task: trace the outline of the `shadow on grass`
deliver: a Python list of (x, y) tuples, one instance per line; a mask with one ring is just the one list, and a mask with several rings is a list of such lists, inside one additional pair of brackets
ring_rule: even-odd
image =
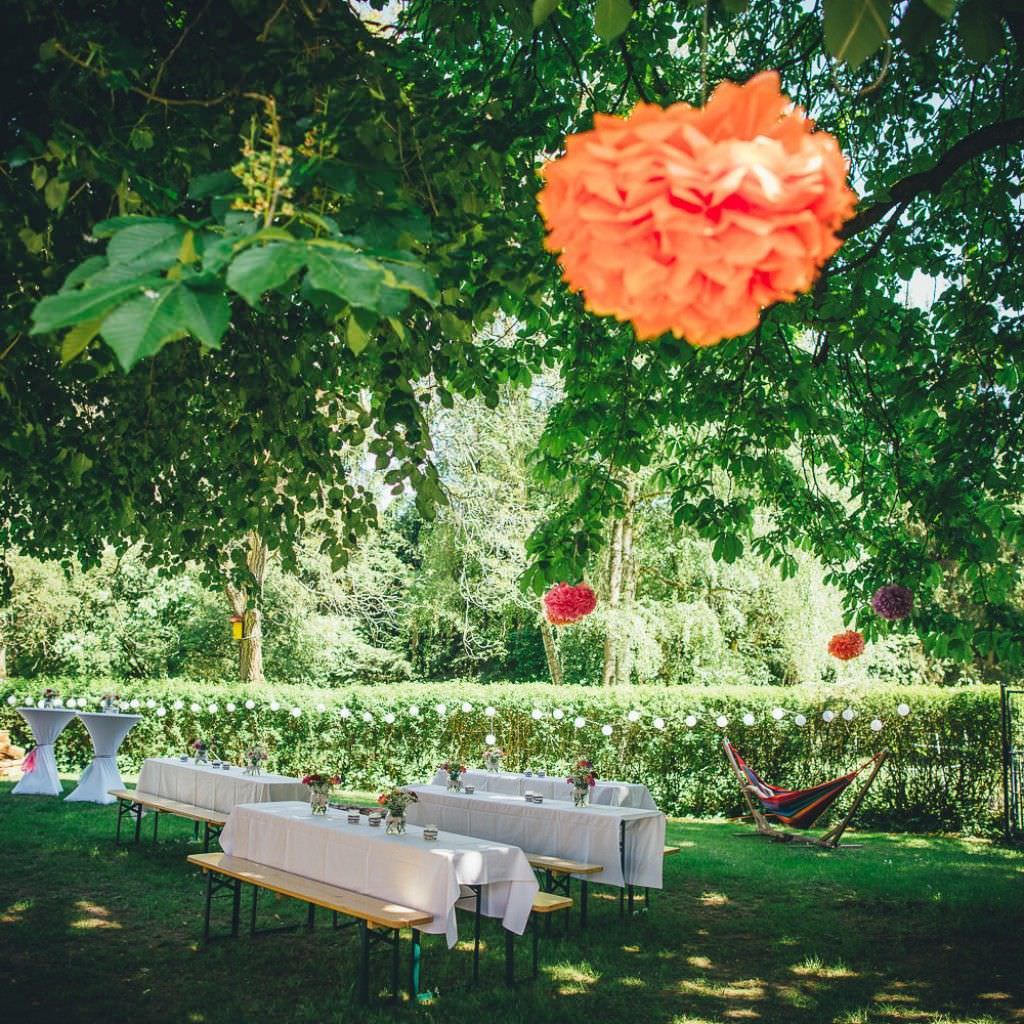
[[(315, 930), (201, 944), (203, 880), (183, 859), (197, 849), (189, 823), (163, 818), (158, 846), (135, 846), (114, 850), (115, 808), (65, 804), (47, 798), (14, 798), (1, 786), (0, 808), (0, 1004), (11, 1021), (197, 1022), (403, 1020), (529, 1024), (571, 1021), (670, 1024), (740, 1021), (852, 1024), (1024, 1020), (1021, 920), (1024, 856), (987, 845), (939, 838), (865, 836), (863, 849), (834, 856), (732, 838), (735, 825), (673, 821), (669, 839), (684, 850), (666, 862), (666, 891), (655, 894), (650, 910), (621, 921), (616, 890), (596, 889), (589, 929), (581, 934), (575, 914), (570, 936), (541, 937), (541, 978), (510, 993), (503, 984), (502, 934), (495, 922), (486, 922), (481, 986), (468, 989), (472, 950), (466, 941), (449, 952), (438, 935), (425, 938), (424, 985), (441, 992), (433, 1004), (358, 1007), (353, 1003), (357, 954), (354, 931), (334, 932), (325, 921)], [(291, 900), (261, 899), (260, 927), (305, 923), (305, 909)], [(529, 967), (529, 942), (519, 941), (516, 958), (521, 971)], [(388, 977), (386, 954), (376, 962), (374, 981)], [(214, 920), (223, 929), (229, 919), (225, 900)]]

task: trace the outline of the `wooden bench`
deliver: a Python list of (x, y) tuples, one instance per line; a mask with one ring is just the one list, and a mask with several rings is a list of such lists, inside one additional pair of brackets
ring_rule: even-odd
[(161, 813), (182, 817), (204, 827), (203, 839), (205, 852), (209, 850), (210, 840), (219, 834), (226, 823), (228, 814), (136, 790), (115, 789), (107, 791), (118, 799), (118, 814), (115, 844), (119, 846), (122, 822), (125, 817), (134, 817), (135, 843), (139, 843), (143, 811), (150, 811), (154, 813), (153, 844), (157, 843), (159, 818)]
[(571, 900), (571, 884), (573, 876), (580, 876), (580, 927), (585, 929), (587, 922), (589, 888), (587, 876), (603, 872), (603, 865), (585, 863), (552, 856), (526, 853), (527, 861), (535, 871), (543, 871), (545, 875), (544, 891), (549, 894), (559, 893)]
[(663, 852), (663, 856), (667, 857), (673, 855), (677, 854), (681, 852), (681, 847), (677, 846), (669, 846), (665, 845)]
[[(243, 883), (253, 886), (253, 896), (250, 917), (250, 933), (292, 930), (298, 926), (257, 930), (256, 923), (258, 892), (263, 889), (308, 903), (307, 928), (313, 929), (316, 907), (333, 911), (336, 928), (338, 915), (348, 917), (360, 926), (360, 961), (358, 991), (360, 1002), (367, 1002), (369, 994), (369, 957), (371, 941), (384, 942), (392, 948), (392, 993), (397, 996), (398, 988), (400, 931), (410, 928), (412, 936), (408, 990), (412, 999), (416, 1000), (419, 990), (421, 955), (421, 926), (434, 920), (432, 915), (332, 885), (222, 853), (188, 855), (188, 862), (202, 871), (207, 879), (203, 936), (209, 942), (212, 899), (218, 891), (229, 890), (232, 897), (231, 937), (239, 936), (241, 889)], [(537, 920), (571, 908), (572, 900), (565, 896), (541, 892), (534, 897), (531, 917), (533, 964), (533, 979), (538, 975), (538, 945)], [(514, 984), (514, 935), (506, 930), (506, 983)], [(473, 886), (477, 901), (477, 922), (474, 955), (474, 983), (478, 977), (479, 939), (479, 886)]]
[(392, 948), (392, 994), (397, 997), (399, 986), (399, 940), (402, 929), (412, 929), (412, 943), (409, 980), (409, 995), (415, 1000), (419, 986), (420, 956), (420, 926), (432, 922), (432, 915), (254, 862), (220, 853), (191, 854), (186, 860), (207, 874), (203, 940), (210, 940), (210, 916), (213, 896), (220, 890), (229, 889), (232, 895), (231, 937), (237, 937), (239, 930), (241, 888), (243, 883), (252, 885), (253, 897), (250, 918), (250, 934), (256, 935), (257, 895), (261, 889), (307, 903), (309, 910), (307, 927), (313, 927), (315, 909), (319, 907), (334, 912), (336, 928), (338, 915), (349, 918), (360, 927), (360, 959), (358, 981), (358, 998), (364, 1004), (369, 998), (369, 960), (371, 941), (384, 942)]

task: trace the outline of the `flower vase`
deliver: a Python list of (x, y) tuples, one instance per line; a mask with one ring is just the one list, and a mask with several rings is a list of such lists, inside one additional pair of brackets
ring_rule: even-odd
[(501, 763), (501, 759), (496, 757), (489, 757), (485, 759), (487, 771), (492, 774), (498, 774), (500, 771)]
[(55, 705), (54, 704), (54, 700), (51, 698), (44, 698), (41, 706), (45, 709), (53, 709)]
[(324, 816), (327, 812), (329, 791), (325, 788), (315, 787), (311, 788), (310, 801), (310, 805), (311, 813), (316, 816)]
[(386, 834), (391, 835), (403, 834), (406, 830), (405, 816), (401, 815), (397, 815), (389, 813), (386, 826)]
[(589, 785), (584, 787), (574, 786), (573, 791), (573, 804), (578, 807), (585, 806), (589, 802), (590, 790)]
[(196, 751), (194, 759), (194, 763), (197, 765), (203, 765), (208, 764), (209, 761), (208, 756), (206, 751)]
[(112, 701), (104, 701), (101, 706), (102, 713), (107, 714), (117, 714), (117, 709), (115, 705)]
[(450, 775), (447, 786), (447, 790), (453, 792), (460, 792), (462, 789), (462, 785), (461, 778), (457, 776), (451, 777)]

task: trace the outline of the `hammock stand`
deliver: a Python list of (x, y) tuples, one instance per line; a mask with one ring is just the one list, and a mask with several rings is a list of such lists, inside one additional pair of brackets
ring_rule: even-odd
[[(736, 777), (756, 827), (756, 833), (743, 833), (747, 835), (761, 835), (778, 842), (793, 842), (828, 849), (836, 849), (853, 816), (860, 806), (878, 772), (889, 755), (888, 750), (882, 750), (849, 774), (804, 790), (788, 790), (765, 783), (743, 760), (734, 746), (725, 737), (723, 744), (725, 756)], [(822, 836), (801, 835), (774, 827), (773, 820), (798, 829), (809, 829), (814, 823), (861, 773), (870, 766), (871, 771), (860, 787), (845, 816)]]

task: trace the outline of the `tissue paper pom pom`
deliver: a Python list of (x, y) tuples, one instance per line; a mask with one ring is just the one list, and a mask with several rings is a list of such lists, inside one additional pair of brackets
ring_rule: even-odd
[(573, 586), (560, 583), (547, 592), (544, 598), (545, 613), (551, 625), (561, 626), (573, 623), (591, 613), (596, 606), (596, 596), (589, 584), (583, 583)]
[(865, 644), (863, 636), (857, 631), (850, 630), (834, 635), (828, 643), (828, 653), (838, 659), (846, 661), (860, 656), (864, 652)]
[(911, 612), (913, 605), (913, 591), (903, 586), (894, 584), (881, 587), (875, 592), (871, 600), (872, 607), (879, 616), (890, 621), (905, 619)]
[(699, 347), (753, 331), (765, 307), (809, 290), (822, 266), (842, 244), (835, 232), (853, 215), (856, 197), (847, 184), (847, 163), (834, 136), (820, 130), (782, 93), (777, 72), (758, 73), (744, 85), (722, 82), (702, 109), (679, 103), (666, 108), (641, 102), (627, 118), (596, 113), (593, 130), (567, 137), (565, 155), (546, 164), (537, 204), (549, 230), (545, 248), (557, 253), (569, 288), (582, 292), (589, 311), (632, 323), (640, 340), (654, 339), (668, 330)]

